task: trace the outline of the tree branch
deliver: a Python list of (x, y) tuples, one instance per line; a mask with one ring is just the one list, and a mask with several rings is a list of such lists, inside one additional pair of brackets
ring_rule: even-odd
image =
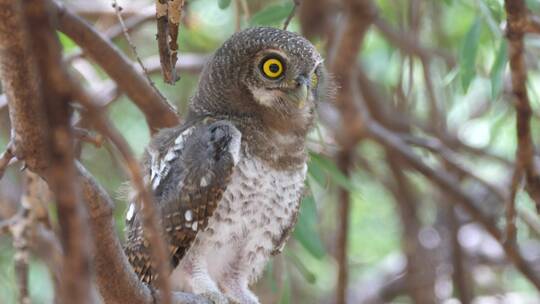
[[(528, 11), (524, 0), (505, 0), (505, 7), (507, 14), (507, 23), (508, 25), (506, 35), (508, 41), (509, 57), (509, 61), (512, 79), (512, 91), (516, 113), (516, 122), (518, 145), (516, 153), (516, 166), (513, 178), (513, 184), (516, 185), (524, 174), (526, 183), (525, 189), (536, 204), (538, 213), (540, 213), (540, 174), (535, 168), (533, 159), (535, 150), (531, 135), (530, 122), (532, 111), (528, 97), (526, 84), (527, 80), (527, 71), (524, 58), (524, 43), (523, 39), (527, 29), (528, 20)], [(507, 220), (510, 227), (508, 231), (510, 232), (509, 241), (514, 241), (515, 237), (512, 233), (513, 218), (515, 214), (514, 199), (510, 198), (508, 205)]]
[(141, 110), (145, 116), (147, 122), (153, 133), (161, 128), (171, 127), (179, 124), (179, 118), (174, 108), (159, 96), (152, 88), (143, 76), (137, 72), (135, 68), (126, 56), (122, 53), (101, 34), (94, 30), (86, 21), (75, 15), (69, 10), (56, 2), (51, 0), (46, 1), (53, 4), (55, 16), (57, 17), (59, 30), (63, 32), (84, 49), (106, 72)]
[[(336, 161), (340, 170), (347, 176), (351, 166), (354, 152), (354, 148), (360, 139), (364, 121), (358, 120), (357, 109), (350, 93), (349, 79), (351, 78), (353, 67), (350, 63), (355, 62), (365, 34), (375, 16), (375, 9), (370, 0), (350, 0), (344, 2), (345, 16), (338, 30), (335, 44), (329, 55), (329, 68), (333, 72), (340, 87), (337, 98), (337, 107), (340, 112), (340, 125), (333, 130), (340, 145), (341, 150), (336, 156)], [(336, 292), (336, 303), (345, 304), (348, 284), (348, 268), (347, 243), (349, 226), (350, 194), (347, 189), (339, 188), (339, 223), (337, 239), (337, 250), (336, 257), (338, 264), (338, 274)]]
[[(94, 255), (93, 257), (97, 283), (105, 303), (152, 304), (158, 302), (161, 295), (159, 290), (155, 296), (159, 298), (155, 300), (150, 289), (138, 279), (127, 259), (117, 236), (116, 228), (113, 217), (113, 203), (106, 191), (102, 188), (80, 163), (76, 163), (82, 194), (88, 208), (91, 228), (93, 237)], [(173, 292), (172, 304), (211, 304), (207, 299), (190, 294), (179, 292)]]
[(89, 238), (87, 218), (83, 215), (84, 210), (77, 193), (74, 162), (73, 133), (70, 124), (71, 115), (69, 83), (65, 81), (67, 74), (62, 67), (61, 45), (50, 22), (49, 8), (45, 2), (38, 0), (26, 0), (23, 5), (25, 12), (26, 21), (29, 27), (29, 35), (41, 78), (40, 85), (48, 125), (45, 146), (40, 148), (49, 149), (48, 166), (45, 171), (37, 172), (45, 177), (51, 189), (55, 195), (59, 222), (61, 230), (60, 237), (65, 254), (64, 258), (60, 299), (64, 303), (72, 302), (77, 303), (91, 303)]
[(525, 28), (526, 33), (539, 34), (540, 34), (540, 17), (533, 15), (529, 15), (527, 24)]
[(283, 26), (283, 30), (287, 30), (288, 26), (292, 19), (295, 15), (297, 10), (301, 3), (300, 0), (293, 0), (293, 7), (291, 11), (287, 17), (285, 21)]
[(138, 64), (141, 69), (144, 76), (150, 85), (154, 90), (163, 100), (167, 100), (166, 99), (157, 88), (154, 83), (150, 77), (148, 72), (137, 51), (137, 49), (129, 34), (128, 29), (125, 24), (121, 13), (122, 9), (118, 4), (116, 0), (112, 0), (112, 5), (115, 10), (116, 15), (119, 22), (120, 27), (121, 27), (125, 38), (129, 45), (132, 50), (133, 54), (135, 57)]
[(382, 35), (392, 44), (401, 50), (403, 53), (416, 56), (424, 62), (429, 62), (435, 56), (440, 56), (446, 63), (450, 67), (454, 67), (457, 61), (451, 55), (446, 53), (441, 50), (428, 48), (421, 45), (420, 41), (414, 36), (407, 32), (395, 30), (383, 18), (377, 18), (373, 24)]
[(433, 265), (433, 261), (427, 251), (422, 245), (419, 240), (419, 236), (422, 226), (418, 215), (417, 204), (421, 201), (416, 198), (410, 182), (407, 177), (403, 174), (403, 169), (400, 165), (400, 159), (391, 150), (387, 150), (386, 156), (393, 179), (391, 190), (398, 208), (398, 210), (402, 225), (402, 250), (405, 254), (407, 259), (406, 285), (410, 296), (414, 303), (435, 303), (436, 298), (435, 293), (435, 274)]
[(140, 210), (142, 210), (143, 220), (143, 231), (150, 244), (150, 252), (152, 256), (152, 261), (156, 268), (158, 275), (157, 284), (163, 293), (161, 301), (166, 304), (171, 303), (170, 294), (170, 287), (168, 279), (169, 272), (170, 274), (167, 250), (163, 238), (164, 234), (158, 220), (158, 216), (152, 195), (143, 180), (143, 176), (138, 163), (131, 150), (127, 142), (98, 109), (95, 102), (93, 102), (91, 97), (85, 92), (81, 86), (76, 83), (72, 82), (73, 93), (77, 100), (86, 108), (87, 112), (98, 131), (111, 140), (120, 152), (124, 160), (136, 192), (137, 202), (141, 202)]
[(0, 155), (0, 179), (2, 178), (5, 172), (5, 171), (13, 158), (15, 157), (13, 153), (13, 145), (10, 141), (7, 146), (5, 151)]
[(29, 167), (41, 170), (47, 166), (45, 154), (46, 150), (41, 148), (45, 146), (46, 132), (41, 93), (38, 87), (38, 75), (35, 59), (31, 54), (31, 49), (22, 18), (22, 8), (19, 3), (7, 0), (0, 0), (0, 77), (9, 106), (9, 111), (12, 128), (12, 135), (13, 153), (19, 160), (24, 160)]

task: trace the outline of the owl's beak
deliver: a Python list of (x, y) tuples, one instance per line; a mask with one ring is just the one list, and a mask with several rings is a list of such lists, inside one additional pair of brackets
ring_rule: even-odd
[(293, 101), (298, 105), (298, 108), (303, 108), (307, 100), (308, 96), (308, 87), (310, 82), (309, 81), (306, 76), (300, 75), (295, 80), (295, 86), (288, 94)]

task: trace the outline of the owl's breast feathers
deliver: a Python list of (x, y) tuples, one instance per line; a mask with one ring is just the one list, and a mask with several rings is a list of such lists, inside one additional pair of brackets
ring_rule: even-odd
[[(235, 126), (228, 122), (206, 119), (196, 123), (188, 124), (178, 128), (164, 130), (155, 137), (146, 152), (144, 157), (145, 179), (152, 188), (160, 217), (169, 247), (172, 266), (176, 266), (190, 247), (199, 232), (205, 229), (231, 179), (233, 170), (239, 159), (240, 152), (241, 134)], [(125, 249), (126, 254), (135, 271), (143, 281), (150, 283), (155, 279), (157, 274), (153, 272), (148, 248), (149, 244), (143, 234), (138, 205), (131, 201), (126, 220), (127, 238)]]

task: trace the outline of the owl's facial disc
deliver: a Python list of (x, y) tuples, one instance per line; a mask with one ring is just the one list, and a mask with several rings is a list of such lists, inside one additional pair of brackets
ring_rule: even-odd
[(278, 51), (271, 51), (259, 55), (256, 70), (259, 80), (257, 83), (249, 86), (257, 103), (270, 108), (287, 106), (291, 108), (301, 109), (305, 107), (308, 103), (313, 101), (314, 95), (312, 91), (317, 85), (318, 77), (315, 72), (315, 68), (309, 70), (305, 73), (306, 67), (298, 68), (293, 65), (295, 64), (290, 63), (285, 55)]

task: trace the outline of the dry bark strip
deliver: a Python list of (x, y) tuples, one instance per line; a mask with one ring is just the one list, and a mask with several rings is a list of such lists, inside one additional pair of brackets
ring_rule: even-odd
[(179, 25), (181, 18), (182, 8), (184, 4), (184, 0), (156, 0), (157, 37), (160, 59), (164, 81), (169, 84), (174, 84), (178, 79), (175, 68), (178, 56), (178, 39)]

